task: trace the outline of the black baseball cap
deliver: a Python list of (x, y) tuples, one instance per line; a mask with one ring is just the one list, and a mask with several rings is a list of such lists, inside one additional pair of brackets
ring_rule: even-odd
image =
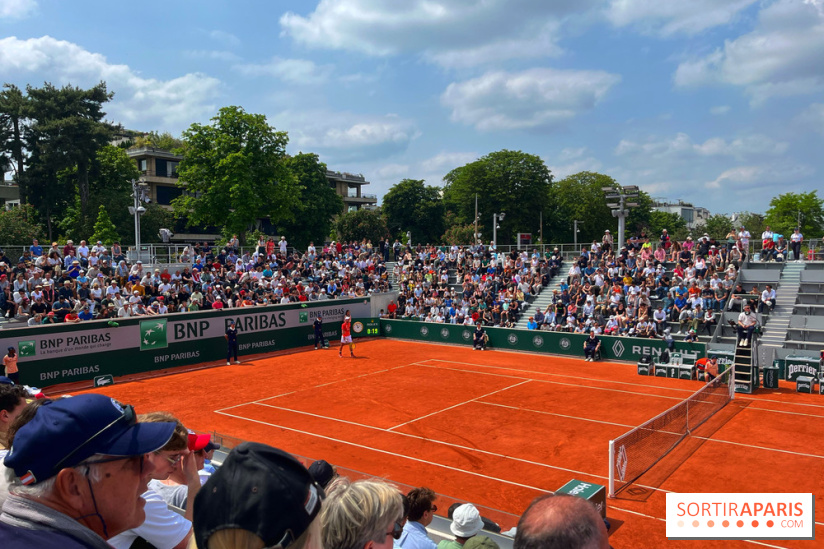
[(195, 498), (193, 513), (193, 530), (198, 547), (207, 547), (209, 537), (216, 532), (225, 529), (242, 529), (253, 533), (262, 539), (266, 547), (278, 545), (285, 549), (304, 533), (320, 511), (323, 491), (306, 469), (296, 458), (284, 451), (261, 443), (245, 442), (231, 450), (220, 468), (210, 476)]
[(308, 469), (310, 474), (321, 487), (325, 489), (336, 474), (334, 468), (326, 460), (317, 460), (310, 465)]

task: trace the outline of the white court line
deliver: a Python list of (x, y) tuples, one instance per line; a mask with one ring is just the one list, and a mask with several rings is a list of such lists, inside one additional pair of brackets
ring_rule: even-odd
[(531, 380), (525, 380), (520, 382), (488, 393), (477, 397), (448, 407), (411, 420), (394, 426), (387, 429), (387, 431), (392, 431), (397, 428), (410, 424), (441, 413), (458, 407), (497, 393), (511, 389), (529, 382)]
[[(582, 421), (629, 428), (633, 429), (635, 426), (600, 420), (567, 415), (551, 412), (489, 402), (478, 401), (479, 404), (487, 405), (540, 414), (549, 415)], [(798, 452), (776, 448), (754, 445), (716, 438), (705, 437), (689, 434), (690, 437), (700, 440), (723, 443), (757, 449), (791, 454), (806, 457), (811, 457), (820, 459), (824, 459), (824, 455), (817, 455)], [(663, 430), (661, 432), (680, 436), (682, 434)]]
[(428, 365), (419, 363), (418, 366), (441, 370), (446, 370), (479, 374), (500, 377), (525, 380), (541, 383), (560, 385), (595, 390), (606, 391), (650, 397), (674, 400), (678, 401), (682, 401), (685, 399), (674, 396), (667, 396), (649, 393), (642, 393), (605, 387), (592, 387), (592, 386), (539, 379), (527, 378), (514, 375), (501, 374), (463, 369)]
[[(683, 389), (620, 381), (597, 378), (589, 378), (570, 375), (549, 373), (550, 372), (539, 372), (532, 370), (526, 370), (513, 367), (497, 366), (444, 360), (440, 359), (427, 359), (414, 364), (420, 365), (429, 366), (426, 362), (440, 362), (495, 369), (502, 369), (528, 373), (560, 377), (565, 377), (590, 381), (599, 381), (609, 383), (631, 385), (673, 391), (693, 393), (693, 389)], [(736, 399), (744, 401), (761, 402), (771, 402), (775, 403), (820, 408), (824, 408), (824, 405), (767, 399), (756, 398), (740, 396), (736, 396)], [(824, 417), (824, 416), (812, 416), (810, 417)]]
[(440, 359), (427, 359), (416, 363), (416, 365), (431, 366), (423, 363), (430, 362), (440, 362), (493, 369), (508, 370), (532, 374), (576, 379), (588, 381), (596, 381), (614, 384), (635, 386), (649, 388), (660, 389), (668, 391), (682, 392), (690, 394), (696, 392), (691, 389), (685, 389), (644, 384), (618, 381), (607, 379), (582, 377), (578, 376), (528, 370), (513, 367), (497, 366), (444, 360)]
[(474, 472), (447, 465), (437, 463), (426, 460), (371, 447), (356, 443), (344, 440), (317, 434), (272, 423), (239, 416), (225, 412), (218, 411), (216, 413), (241, 420), (253, 422), (323, 439), (364, 449), (410, 460), (463, 473), (470, 475), (520, 487), (536, 490), (542, 492), (551, 492), (551, 490), (506, 480)]
[(302, 387), (296, 390), (267, 397), (253, 401), (248, 401), (214, 411), (219, 413), (224, 410), (228, 410), (246, 405), (260, 403), (264, 401), (294, 394), (303, 391), (315, 389), (347, 381), (349, 381), (373, 375), (420, 364), (416, 362), (386, 369), (369, 372), (352, 377), (324, 383), (309, 387)]
[[(272, 423), (239, 416), (225, 412), (216, 411), (216, 413), (237, 419), (261, 424), (348, 445), (421, 463), (454, 471), (465, 474), (489, 480), (542, 492), (553, 492), (552, 490), (507, 480), (447, 465), (371, 447), (348, 441), (279, 425)], [(500, 455), (498, 456), (519, 461), (524, 461), (548, 468), (557, 469), (602, 479), (606, 479), (607, 477), (536, 463)], [(610, 505), (610, 509), (646, 517), (665, 522), (665, 519)], [(493, 453), (447, 443), (443, 444), (494, 455)], [(748, 540), (741, 540), (778, 549), (787, 549), (780, 546), (775, 546)], [(638, 486), (665, 493), (670, 491), (662, 489), (636, 484)], [(409, 435), (415, 438), (422, 438), (413, 435)], [(398, 435), (404, 433), (393, 432)], [(264, 406), (277, 407), (263, 404)]]
[[(428, 359), (411, 365), (415, 365), (432, 368), (505, 377), (510, 377), (516, 379), (525, 379), (514, 375), (499, 374), (456, 368), (440, 367), (424, 363), (431, 362), (441, 362), (486, 368), (507, 370), (535, 374), (543, 374), (542, 372), (536, 372), (522, 369), (473, 364), (464, 362), (448, 361), (437, 359)], [(580, 387), (597, 390), (608, 390), (630, 394), (641, 395), (678, 400), (684, 400), (677, 397), (668, 396), (651, 393), (642, 393), (584, 385), (556, 382), (542, 379), (526, 378), (532, 381)], [(570, 377), (577, 379), (600, 381), (658, 389), (663, 389), (685, 392), (688, 390), (623, 382), (603, 380), (596, 378), (580, 378), (573, 376), (564, 376), (556, 374), (545, 374), (561, 377)], [(758, 407), (748, 407), (744, 410), (750, 410), (797, 415), (822, 419), (824, 416), (799, 412), (784, 411)], [(743, 398), (736, 396), (734, 400), (738, 400), (754, 402), (770, 402), (783, 403), (783, 401)], [(800, 405), (818, 407), (822, 406), (811, 404), (796, 403)], [(691, 395), (695, 391), (689, 391)]]
[[(750, 397), (736, 396), (736, 399), (747, 401), (758, 402), (768, 402), (800, 406), (804, 406), (818, 408), (824, 408), (824, 405), (820, 405), (814, 404), (797, 402), (789, 401), (783, 401), (771, 399), (759, 399)], [(817, 416), (820, 417), (824, 417), (824, 416)]]
[[(553, 469), (608, 480), (608, 477), (577, 470), (551, 465), (517, 457), (505, 455), (482, 449), (428, 438), (418, 435), (396, 431), (391, 431), (381, 428), (339, 419), (308, 412), (305, 412), (263, 403), (256, 403), (256, 405), (268, 407), (288, 412), (314, 417), (331, 421), (355, 425), (368, 429), (437, 444), (454, 448), (481, 453), (487, 455), (531, 465)], [(360, 447), (369, 448), (356, 443), (352, 443), (339, 439), (274, 424), (221, 412), (216, 412), (240, 419), (252, 421), (333, 441), (349, 444)], [(400, 457), (408, 457), (404, 455), (378, 449), (376, 451)], [(657, 488), (641, 485), (637, 485), (653, 490), (657, 490)], [(425, 462), (437, 465), (433, 462)]]

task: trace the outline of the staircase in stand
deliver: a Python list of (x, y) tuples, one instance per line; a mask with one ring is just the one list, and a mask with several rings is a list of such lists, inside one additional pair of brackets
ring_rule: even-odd
[(535, 314), (536, 310), (546, 310), (547, 306), (552, 303), (553, 290), (560, 290), (561, 282), (566, 281), (566, 275), (562, 275), (560, 268), (558, 274), (549, 280), (546, 286), (543, 287), (538, 295), (534, 297), (532, 301), (524, 305), (523, 313), (516, 324), (516, 328), (521, 329), (527, 329), (528, 317)]
[(769, 315), (769, 320), (763, 332), (760, 342), (760, 356), (766, 364), (771, 362), (776, 350), (783, 347), (787, 334), (794, 306), (799, 290), (801, 273), (807, 265), (802, 262), (784, 264), (776, 290), (776, 305), (774, 309)]

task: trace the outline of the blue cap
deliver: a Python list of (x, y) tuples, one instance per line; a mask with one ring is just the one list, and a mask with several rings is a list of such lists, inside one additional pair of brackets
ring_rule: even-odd
[(13, 385), (15, 384), (14, 381), (9, 378), (5, 376), (0, 376), (0, 384), (6, 384)]
[(143, 455), (160, 449), (169, 441), (177, 424), (171, 422), (157, 423), (138, 423), (133, 407), (122, 404), (107, 396), (96, 394), (85, 394), (77, 396), (45, 402), (36, 412), (33, 418), (16, 432), (11, 450), (4, 460), (5, 465), (13, 470), (22, 483), (28, 485), (46, 480), (57, 474), (61, 469), (75, 466), (84, 460), (96, 454), (127, 457)]

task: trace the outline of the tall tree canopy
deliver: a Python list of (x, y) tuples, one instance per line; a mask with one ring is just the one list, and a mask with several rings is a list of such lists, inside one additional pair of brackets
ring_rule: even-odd
[(606, 175), (593, 172), (581, 172), (564, 178), (556, 182), (552, 191), (552, 210), (547, 225), (555, 242), (573, 242), (574, 220), (578, 221), (578, 242), (600, 241), (606, 229), (614, 231), (617, 229), (617, 221), (611, 214), (602, 186), (618, 186), (614, 179)]
[(766, 213), (766, 223), (770, 225), (773, 231), (780, 232), (789, 238), (795, 227), (800, 226), (802, 235), (806, 238), (819, 238), (824, 230), (824, 199), (819, 198), (816, 190), (805, 193), (786, 193), (773, 198), (770, 202), (770, 207)]
[(5, 171), (9, 168), (15, 172), (15, 178), (18, 180), (22, 203), (27, 203), (27, 198), (25, 184), (20, 184), (22, 180), (21, 176), (25, 170), (24, 161), (24, 146), (23, 139), (29, 113), (28, 99), (23, 94), (19, 88), (11, 84), (4, 84), (3, 90), (0, 94), (0, 167)]
[(48, 82), (41, 88), (27, 87), (26, 112), (31, 121), (24, 132), (25, 149), (29, 152), (28, 167), (24, 173), (18, 175), (23, 197), (34, 205), (47, 225), (48, 234), (52, 237), (53, 223), (61, 218), (66, 207), (73, 202), (75, 188), (79, 198), (79, 216), (84, 226), (95, 218), (97, 213), (90, 210), (90, 173), (98, 150), (108, 142), (111, 131), (110, 125), (104, 122), (103, 104), (112, 98), (104, 82), (87, 90), (68, 85), (58, 89)]
[(318, 243), (323, 242), (329, 235), (332, 229), (334, 217), (342, 213), (344, 206), (342, 199), (330, 185), (326, 175), (327, 166), (314, 154), (302, 152), (285, 160), (286, 165), (299, 185), (300, 198), (295, 220), (281, 222), (278, 226), (279, 233), (286, 235), (289, 242), (296, 247), (303, 248), (311, 241)]
[(245, 112), (240, 106), (223, 107), (208, 125), (194, 124), (182, 134), (186, 145), (185, 155), (178, 168), (179, 177), (187, 192), (172, 202), (177, 215), (188, 217), (190, 223), (220, 226), (228, 233), (244, 234), (257, 219), (268, 217), (274, 225), (295, 219), (300, 203), (300, 191), (294, 177), (285, 162), (285, 147), (288, 141), (286, 132), (278, 131), (268, 124), (264, 115)]
[(729, 217), (723, 214), (717, 214), (709, 216), (704, 223), (698, 224), (695, 228), (694, 233), (700, 235), (706, 233), (711, 237), (720, 240), (725, 239), (727, 234), (733, 229), (733, 223)]
[(499, 244), (513, 243), (516, 232), (530, 232), (536, 235), (539, 231), (539, 221), (542, 211), (546, 214), (553, 185), (553, 177), (540, 157), (519, 151), (502, 150), (488, 154), (478, 160), (453, 170), (445, 176), (444, 197), (446, 208), (456, 213), (460, 223), (473, 223), (475, 215), (475, 198), (477, 193), (479, 214), (484, 226), (491, 228), (483, 230), (484, 239), (491, 240), (493, 214), (506, 213), (505, 218), (498, 233)]
[(376, 246), (379, 239), (387, 237), (389, 232), (384, 218), (379, 210), (369, 210), (362, 208), (355, 211), (346, 213), (339, 218), (337, 222), (337, 233), (340, 240), (345, 242), (350, 241), (354, 241), (371, 240)]
[[(131, 179), (138, 179), (141, 175), (134, 161), (130, 159), (123, 149), (110, 145), (105, 145), (98, 150), (90, 171), (90, 189), (89, 206), (92, 211), (99, 211), (99, 207), (104, 207), (111, 221), (124, 242), (133, 242), (134, 219), (127, 209), (133, 204), (130, 194), (132, 189), (130, 183)], [(75, 189), (73, 200), (66, 209), (65, 214), (59, 225), (63, 235), (76, 240), (87, 238), (94, 229), (99, 214), (94, 218), (83, 218), (80, 213), (80, 193)], [(66, 188), (71, 188), (71, 180), (74, 176), (73, 169), (60, 174), (58, 179), (63, 180), (62, 185)]]
[(413, 243), (439, 243), (444, 232), (444, 204), (441, 195), (442, 190), (438, 187), (426, 186), (423, 180), (405, 179), (392, 186), (383, 199), (382, 211), (387, 220), (387, 224), (395, 234), (411, 232)]

